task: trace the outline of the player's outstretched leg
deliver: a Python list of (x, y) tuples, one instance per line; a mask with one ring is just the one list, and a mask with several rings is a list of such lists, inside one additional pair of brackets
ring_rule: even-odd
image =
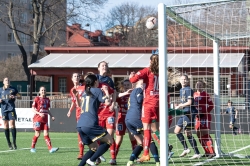
[(81, 160), (83, 156), (84, 148), (84, 146), (81, 140), (81, 138), (78, 132), (78, 144), (79, 150), (79, 154), (77, 158), (79, 160)]
[(150, 144), (150, 147), (151, 155), (152, 153), (154, 160), (155, 158), (156, 166), (160, 165), (160, 163), (158, 149), (153, 140), (152, 140)]

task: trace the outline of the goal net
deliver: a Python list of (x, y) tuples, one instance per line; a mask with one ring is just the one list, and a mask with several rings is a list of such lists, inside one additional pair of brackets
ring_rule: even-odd
[[(159, 26), (158, 32), (159, 38), (160, 72), (161, 75), (161, 68), (170, 67), (177, 69), (182, 73), (188, 75), (190, 87), (196, 92), (196, 85), (197, 81), (202, 80), (205, 84), (204, 90), (209, 94), (214, 104), (214, 108), (211, 112), (212, 119), (211, 120), (210, 134), (213, 141), (213, 147), (217, 155), (209, 160), (207, 157), (198, 157), (195, 159), (190, 159), (195, 153), (190, 144), (187, 137), (183, 134), (188, 147), (192, 151), (183, 157), (178, 157), (183, 153), (184, 149), (181, 143), (174, 132), (175, 127), (180, 116), (174, 116), (172, 123), (168, 131), (168, 143), (173, 145), (173, 152), (176, 154), (168, 161), (170, 165), (250, 165), (249, 157), (250, 153), (249, 137), (250, 126), (249, 122), (250, 80), (249, 63), (250, 65), (249, 52), (250, 24), (250, 1), (246, 0), (220, 0), (214, 1), (210, 0), (203, 3), (198, 1), (191, 3), (172, 6), (164, 6), (165, 17), (160, 16), (160, 4), (158, 8)], [(171, 96), (169, 101), (172, 105), (180, 103), (180, 91), (181, 85), (176, 85), (168, 88), (168, 92)], [(202, 146), (202, 139), (198, 138), (195, 130), (191, 131), (197, 143), (198, 149), (201, 155), (208, 154)], [(166, 64), (160, 62), (163, 55), (166, 55)], [(164, 43), (166, 41), (167, 51), (164, 50)], [(162, 21), (164, 18), (166, 21), (166, 27)], [(167, 38), (160, 37), (165, 33)], [(165, 26), (166, 33), (161, 27)], [(166, 105), (160, 105), (161, 109)], [(160, 125), (166, 125), (162, 121)], [(228, 101), (232, 102), (231, 107)], [(160, 95), (165, 93), (160, 91)]]

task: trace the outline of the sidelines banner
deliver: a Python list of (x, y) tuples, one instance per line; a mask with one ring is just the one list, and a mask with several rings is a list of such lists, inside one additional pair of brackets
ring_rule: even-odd
[[(16, 120), (16, 128), (33, 128), (33, 119), (34, 113), (32, 112), (32, 108), (16, 108), (17, 119)], [(0, 128), (3, 128), (3, 125), (2, 116), (0, 113)]]

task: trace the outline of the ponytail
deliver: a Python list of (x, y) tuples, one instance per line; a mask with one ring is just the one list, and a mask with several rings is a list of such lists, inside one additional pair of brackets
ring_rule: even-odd
[(150, 66), (150, 71), (154, 74), (158, 74), (159, 72), (159, 61), (158, 54), (152, 54), (150, 58), (151, 61)]
[(90, 90), (92, 86), (93, 87), (95, 85), (95, 81), (97, 81), (97, 77), (95, 75), (91, 74), (87, 76), (86, 77), (84, 81), (85, 81), (85, 92), (87, 95), (88, 96), (92, 96), (93, 95)]

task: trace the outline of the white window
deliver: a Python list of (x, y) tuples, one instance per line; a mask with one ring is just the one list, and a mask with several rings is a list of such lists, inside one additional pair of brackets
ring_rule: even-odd
[(59, 92), (66, 93), (66, 85), (67, 79), (64, 77), (60, 77), (59, 80)]
[(21, 13), (20, 18), (20, 22), (23, 23), (27, 23), (27, 13)]
[(7, 41), (10, 42), (14, 42), (14, 34), (12, 33), (8, 33), (7, 36)]
[(20, 39), (23, 44), (28, 42), (27, 41), (28, 36), (22, 33), (20, 35)]
[(7, 57), (10, 58), (16, 54), (13, 53), (7, 53)]
[[(195, 86), (198, 80), (203, 80), (206, 84), (205, 91), (209, 93), (210, 94), (214, 94), (214, 80), (213, 76), (192, 76), (191, 88), (195, 91)], [(230, 81), (229, 82), (229, 77), (227, 76), (220, 76), (220, 94), (223, 95), (228, 95), (228, 90), (227, 85), (228, 85)]]

